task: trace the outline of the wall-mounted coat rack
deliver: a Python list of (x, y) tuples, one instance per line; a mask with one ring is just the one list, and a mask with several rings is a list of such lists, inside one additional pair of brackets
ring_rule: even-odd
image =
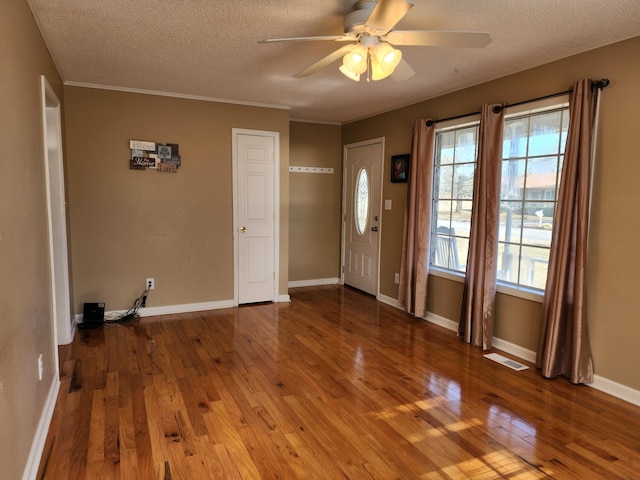
[(289, 172), (296, 173), (310, 173), (329, 174), (333, 174), (335, 169), (331, 168), (319, 167), (295, 166), (289, 166)]

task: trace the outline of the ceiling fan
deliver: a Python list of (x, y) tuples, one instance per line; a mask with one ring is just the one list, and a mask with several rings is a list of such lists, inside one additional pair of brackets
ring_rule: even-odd
[(306, 77), (327, 66), (342, 57), (343, 61), (340, 71), (350, 79), (360, 81), (360, 76), (368, 72), (367, 80), (380, 80), (393, 74), (393, 79), (402, 80), (409, 78), (416, 73), (402, 58), (402, 52), (393, 46), (467, 47), (472, 48), (483, 48), (492, 41), (488, 32), (410, 30), (404, 31), (392, 29), (409, 11), (414, 6), (410, 0), (360, 0), (354, 5), (354, 10), (346, 15), (344, 21), (344, 34), (333, 36), (320, 36), (281, 38), (261, 40), (260, 43), (295, 41), (332, 41), (349, 43), (294, 75), (297, 78)]

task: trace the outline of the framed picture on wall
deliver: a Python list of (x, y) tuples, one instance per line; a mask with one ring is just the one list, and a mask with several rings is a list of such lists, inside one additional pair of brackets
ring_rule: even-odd
[(409, 169), (410, 163), (410, 154), (403, 154), (399, 155), (395, 155), (391, 157), (391, 183), (406, 183), (408, 180)]

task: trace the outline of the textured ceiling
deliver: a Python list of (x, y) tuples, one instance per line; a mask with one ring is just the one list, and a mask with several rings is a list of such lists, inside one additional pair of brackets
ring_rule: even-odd
[(235, 102), (290, 108), (292, 119), (345, 123), (420, 101), (608, 44), (640, 35), (640, 0), (414, 0), (415, 5), (395, 29), (465, 30), (490, 32), (493, 42), (484, 49), (420, 47), (401, 47), (404, 58), (417, 73), (410, 79), (398, 83), (391, 78), (376, 82), (352, 82), (338, 71), (340, 60), (309, 77), (297, 79), (292, 76), (342, 45), (331, 41), (258, 44), (259, 39), (286, 37), (342, 34), (344, 15), (351, 11), (356, 0), (263, 0), (254, 2), (231, 0), (28, 0), (50, 51), (65, 83), (200, 97)]

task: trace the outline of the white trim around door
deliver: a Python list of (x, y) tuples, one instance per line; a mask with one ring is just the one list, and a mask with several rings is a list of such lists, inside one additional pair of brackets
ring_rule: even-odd
[[(280, 155), (279, 132), (232, 128), (233, 197), (233, 225), (234, 247), (234, 306), (255, 301), (280, 301), (280, 296), (278, 295), (280, 274), (279, 270), (280, 230)], [(245, 213), (238, 210), (244, 199), (238, 197), (247, 190), (244, 185), (239, 188), (240, 154), (239, 149), (243, 142), (252, 137), (261, 142), (265, 141), (273, 146), (273, 158), (270, 162), (270, 171), (258, 179), (259, 175), (253, 177), (259, 186), (269, 192), (264, 207), (269, 210), (258, 214), (268, 214), (272, 219), (272, 228), (268, 232), (264, 232), (260, 235), (272, 235), (272, 241), (267, 251), (261, 249), (261, 255), (272, 255), (268, 262), (274, 272), (267, 272), (257, 266), (253, 269), (257, 276), (272, 276), (273, 283), (266, 295), (263, 290), (256, 298), (247, 297), (242, 290), (241, 279), (244, 273), (239, 270), (244, 266), (241, 256), (245, 248), (242, 244), (240, 236), (251, 232), (251, 225), (241, 225), (240, 218), (244, 223)], [(255, 244), (266, 245), (260, 240), (256, 240)], [(260, 183), (264, 181), (268, 183)]]
[(71, 303), (66, 212), (65, 183), (63, 162), (61, 113), (60, 103), (55, 93), (43, 75), (41, 79), (41, 94), (43, 125), (44, 158), (46, 177), (47, 204), (51, 282), (52, 306), (56, 349), (57, 356), (57, 345), (69, 344), (73, 338), (75, 327), (75, 322), (71, 313)]
[[(377, 297), (379, 294), (381, 233), (382, 229), (382, 203), (385, 137), (380, 137), (345, 145), (343, 149), (343, 185), (341, 262), (340, 283), (353, 286)], [(359, 179), (361, 170), (365, 170), (368, 186), (367, 191), (368, 205), (367, 212), (356, 213), (356, 201), (355, 182)], [(364, 215), (359, 220), (356, 215)]]

